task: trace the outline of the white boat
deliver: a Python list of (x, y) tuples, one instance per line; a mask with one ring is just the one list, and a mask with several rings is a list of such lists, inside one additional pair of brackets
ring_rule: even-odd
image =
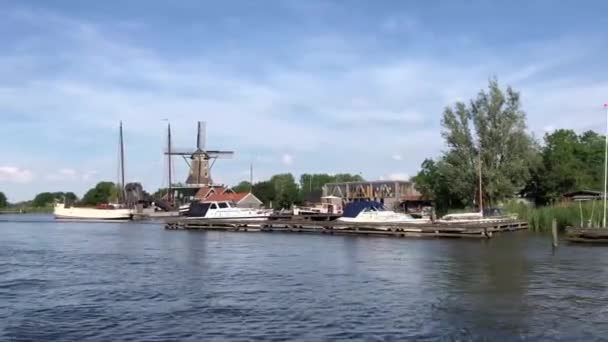
[(64, 203), (56, 203), (54, 207), (54, 217), (57, 219), (84, 220), (132, 220), (135, 210), (131, 208), (127, 208), (124, 204), (126, 196), (125, 186), (124, 161), (124, 153), (123, 134), (122, 121), (119, 127), (120, 161), (121, 181), (119, 194), (122, 204), (105, 204), (95, 207), (78, 207), (68, 206)]
[(426, 224), (431, 222), (430, 219), (424, 218), (417, 218), (405, 213), (399, 213), (392, 211), (380, 206), (369, 206), (360, 211), (355, 217), (342, 217), (337, 220), (341, 222), (366, 223), (397, 223), (420, 224)]
[(230, 201), (203, 201), (205, 202), (193, 203), (191, 204), (187, 213), (188, 219), (223, 219), (227, 220), (231, 219), (247, 221), (263, 221), (268, 220), (272, 213), (272, 210), (245, 208), (240, 208)]
[(512, 215), (504, 214), (498, 210), (494, 210), (490, 215), (486, 215), (482, 212), (456, 213), (452, 214), (448, 214), (436, 221), (439, 223), (449, 224), (452, 223), (469, 223), (473, 224), (478, 223), (488, 223), (511, 220), (516, 220), (518, 215)]
[(342, 198), (334, 196), (322, 196), (321, 199), (321, 203), (316, 204), (311, 207), (302, 207), (294, 206), (293, 210), (293, 214), (297, 216), (302, 215), (310, 215), (327, 214), (331, 214), (342, 215), (343, 211)]
[(56, 219), (85, 220), (130, 220), (133, 216), (133, 209), (125, 208), (121, 208), (117, 206), (109, 205), (103, 208), (85, 207), (66, 207), (66, 205), (62, 203), (56, 203), (54, 207), (54, 215)]

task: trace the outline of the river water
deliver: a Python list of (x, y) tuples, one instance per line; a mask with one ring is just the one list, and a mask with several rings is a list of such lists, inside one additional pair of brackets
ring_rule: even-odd
[(166, 231), (160, 225), (136, 223), (57, 223), (47, 216), (4, 216), (0, 225), (0, 340), (17, 341), (246, 341), (250, 340), (273, 341), (293, 340), (312, 341), (364, 340), (369, 341), (434, 340), (598, 340), (608, 338), (608, 248), (563, 244), (553, 253), (548, 236), (525, 232), (506, 234), (490, 240), (429, 240), (274, 233), (249, 233)]

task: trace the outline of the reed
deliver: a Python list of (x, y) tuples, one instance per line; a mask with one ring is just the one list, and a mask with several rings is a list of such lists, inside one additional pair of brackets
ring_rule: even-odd
[(555, 204), (550, 206), (536, 207), (527, 204), (511, 202), (505, 205), (506, 212), (517, 214), (519, 219), (528, 221), (530, 229), (534, 231), (551, 231), (552, 220), (556, 219), (559, 230), (569, 226), (576, 227), (599, 227), (602, 223), (603, 207), (601, 201), (587, 201), (585, 202), (564, 202)]

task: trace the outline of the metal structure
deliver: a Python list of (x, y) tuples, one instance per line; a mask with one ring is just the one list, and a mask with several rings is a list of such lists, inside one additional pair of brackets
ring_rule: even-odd
[(328, 183), (323, 186), (323, 196), (336, 196), (340, 197), (347, 202), (362, 200), (371, 200), (380, 202), (389, 207), (393, 206), (406, 198), (418, 198), (422, 196), (415, 188), (413, 183), (408, 181), (361, 181), (359, 182), (350, 182)]
[(213, 185), (213, 181), (210, 172), (217, 159), (224, 159), (232, 157), (235, 153), (232, 151), (210, 150), (206, 149), (206, 126), (204, 122), (199, 121), (197, 127), (196, 150), (173, 150), (169, 148), (164, 154), (170, 156), (182, 156), (189, 168), (189, 173), (185, 183), (189, 186), (198, 187)]

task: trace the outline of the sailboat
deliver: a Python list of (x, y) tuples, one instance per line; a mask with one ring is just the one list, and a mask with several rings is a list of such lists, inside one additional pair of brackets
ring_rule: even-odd
[(115, 204), (107, 204), (99, 205), (96, 207), (78, 207), (70, 206), (65, 203), (56, 203), (54, 207), (54, 215), (56, 219), (81, 220), (129, 220), (133, 218), (134, 210), (126, 205), (126, 192), (124, 187), (125, 183), (124, 158), (124, 147), (122, 122), (120, 122), (119, 134), (120, 148), (120, 167), (121, 171), (120, 198), (119, 203)]
[(517, 220), (517, 215), (508, 215), (504, 214), (497, 209), (494, 209), (487, 212), (492, 214), (489, 216), (485, 213), (483, 205), (482, 176), (481, 153), (478, 160), (478, 171), (479, 211), (475, 212), (449, 214), (445, 215), (436, 222), (446, 224), (453, 223), (486, 223), (510, 220)]

